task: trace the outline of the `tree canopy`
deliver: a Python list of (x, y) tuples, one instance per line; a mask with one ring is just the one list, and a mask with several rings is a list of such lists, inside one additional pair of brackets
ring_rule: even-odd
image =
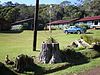
[[(100, 0), (77, 0), (80, 1), (80, 4), (73, 4), (69, 1), (65, 0), (66, 1), (63, 1), (59, 4), (40, 4), (39, 11), (39, 18), (38, 22), (41, 24), (45, 25), (47, 23), (51, 20), (51, 21), (58, 20), (69, 20), (73, 19), (86, 17), (89, 16), (96, 16), (100, 15)], [(0, 2), (0, 18), (2, 18), (6, 20), (11, 23), (13, 23), (17, 21), (30, 18), (34, 17), (35, 6), (29, 5), (31, 6), (29, 6), (25, 4), (13, 3), (11, 1), (7, 1), (9, 2), (6, 2), (2, 4)], [(50, 7), (51, 6), (53, 7)]]

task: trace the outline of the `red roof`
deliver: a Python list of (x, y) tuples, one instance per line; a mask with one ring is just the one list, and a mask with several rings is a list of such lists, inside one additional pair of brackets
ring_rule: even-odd
[(100, 16), (95, 16), (93, 17), (88, 17), (82, 18), (78, 20), (77, 21), (77, 22), (84, 21), (89, 21), (96, 20), (100, 20)]
[(47, 24), (49, 24), (53, 25), (54, 24), (65, 24), (70, 22), (71, 21), (63, 20), (56, 20), (58, 21), (54, 21)]

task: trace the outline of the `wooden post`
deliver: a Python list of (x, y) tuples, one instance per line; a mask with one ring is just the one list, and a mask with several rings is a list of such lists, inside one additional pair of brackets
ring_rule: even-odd
[(34, 36), (33, 47), (33, 51), (36, 51), (36, 47), (37, 37), (37, 30), (38, 20), (38, 16), (39, 4), (39, 0), (36, 0), (36, 6), (35, 11), (34, 24)]
[[(50, 11), (49, 9), (50, 17), (50, 22), (51, 24), (51, 15), (52, 9), (52, 5), (50, 5)], [(51, 25), (50, 23), (49, 26), (49, 32), (52, 33)]]

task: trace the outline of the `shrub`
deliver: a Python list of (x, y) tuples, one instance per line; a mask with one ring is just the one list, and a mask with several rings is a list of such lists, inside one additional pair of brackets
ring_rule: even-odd
[(86, 35), (82, 35), (81, 38), (86, 42), (90, 44), (94, 43), (93, 42), (93, 37), (91, 36)]
[(82, 35), (81, 38), (86, 42), (90, 44), (100, 42), (100, 38), (94, 37), (87, 35)]
[(62, 55), (61, 56), (63, 61), (66, 62), (73, 64), (82, 64), (88, 62), (90, 61), (88, 60), (95, 58), (100, 57), (100, 52), (96, 51), (92, 49), (86, 49), (78, 51), (73, 50), (75, 49), (69, 48), (67, 48), (62, 51), (61, 52)]
[(65, 49), (60, 53), (62, 53), (62, 57), (63, 61), (67, 62), (66, 61), (69, 63), (76, 65), (74, 64), (80, 64), (88, 62), (87, 58), (79, 52), (77, 52), (73, 49), (71, 48), (67, 49), (69, 48)]
[(80, 51), (82, 55), (83, 55), (89, 59), (92, 59), (100, 56), (100, 53), (94, 50), (82, 50), (84, 51)]
[(96, 42), (94, 43), (100, 42), (100, 38), (95, 37), (93, 41)]

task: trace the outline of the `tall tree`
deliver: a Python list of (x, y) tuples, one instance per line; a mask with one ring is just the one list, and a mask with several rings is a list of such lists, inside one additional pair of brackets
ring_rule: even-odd
[(94, 13), (96, 15), (100, 15), (100, 0), (92, 0), (91, 3), (91, 9)]
[(19, 9), (17, 8), (13, 8), (7, 12), (5, 16), (5, 19), (11, 22), (12, 23), (16, 21), (19, 15)]

